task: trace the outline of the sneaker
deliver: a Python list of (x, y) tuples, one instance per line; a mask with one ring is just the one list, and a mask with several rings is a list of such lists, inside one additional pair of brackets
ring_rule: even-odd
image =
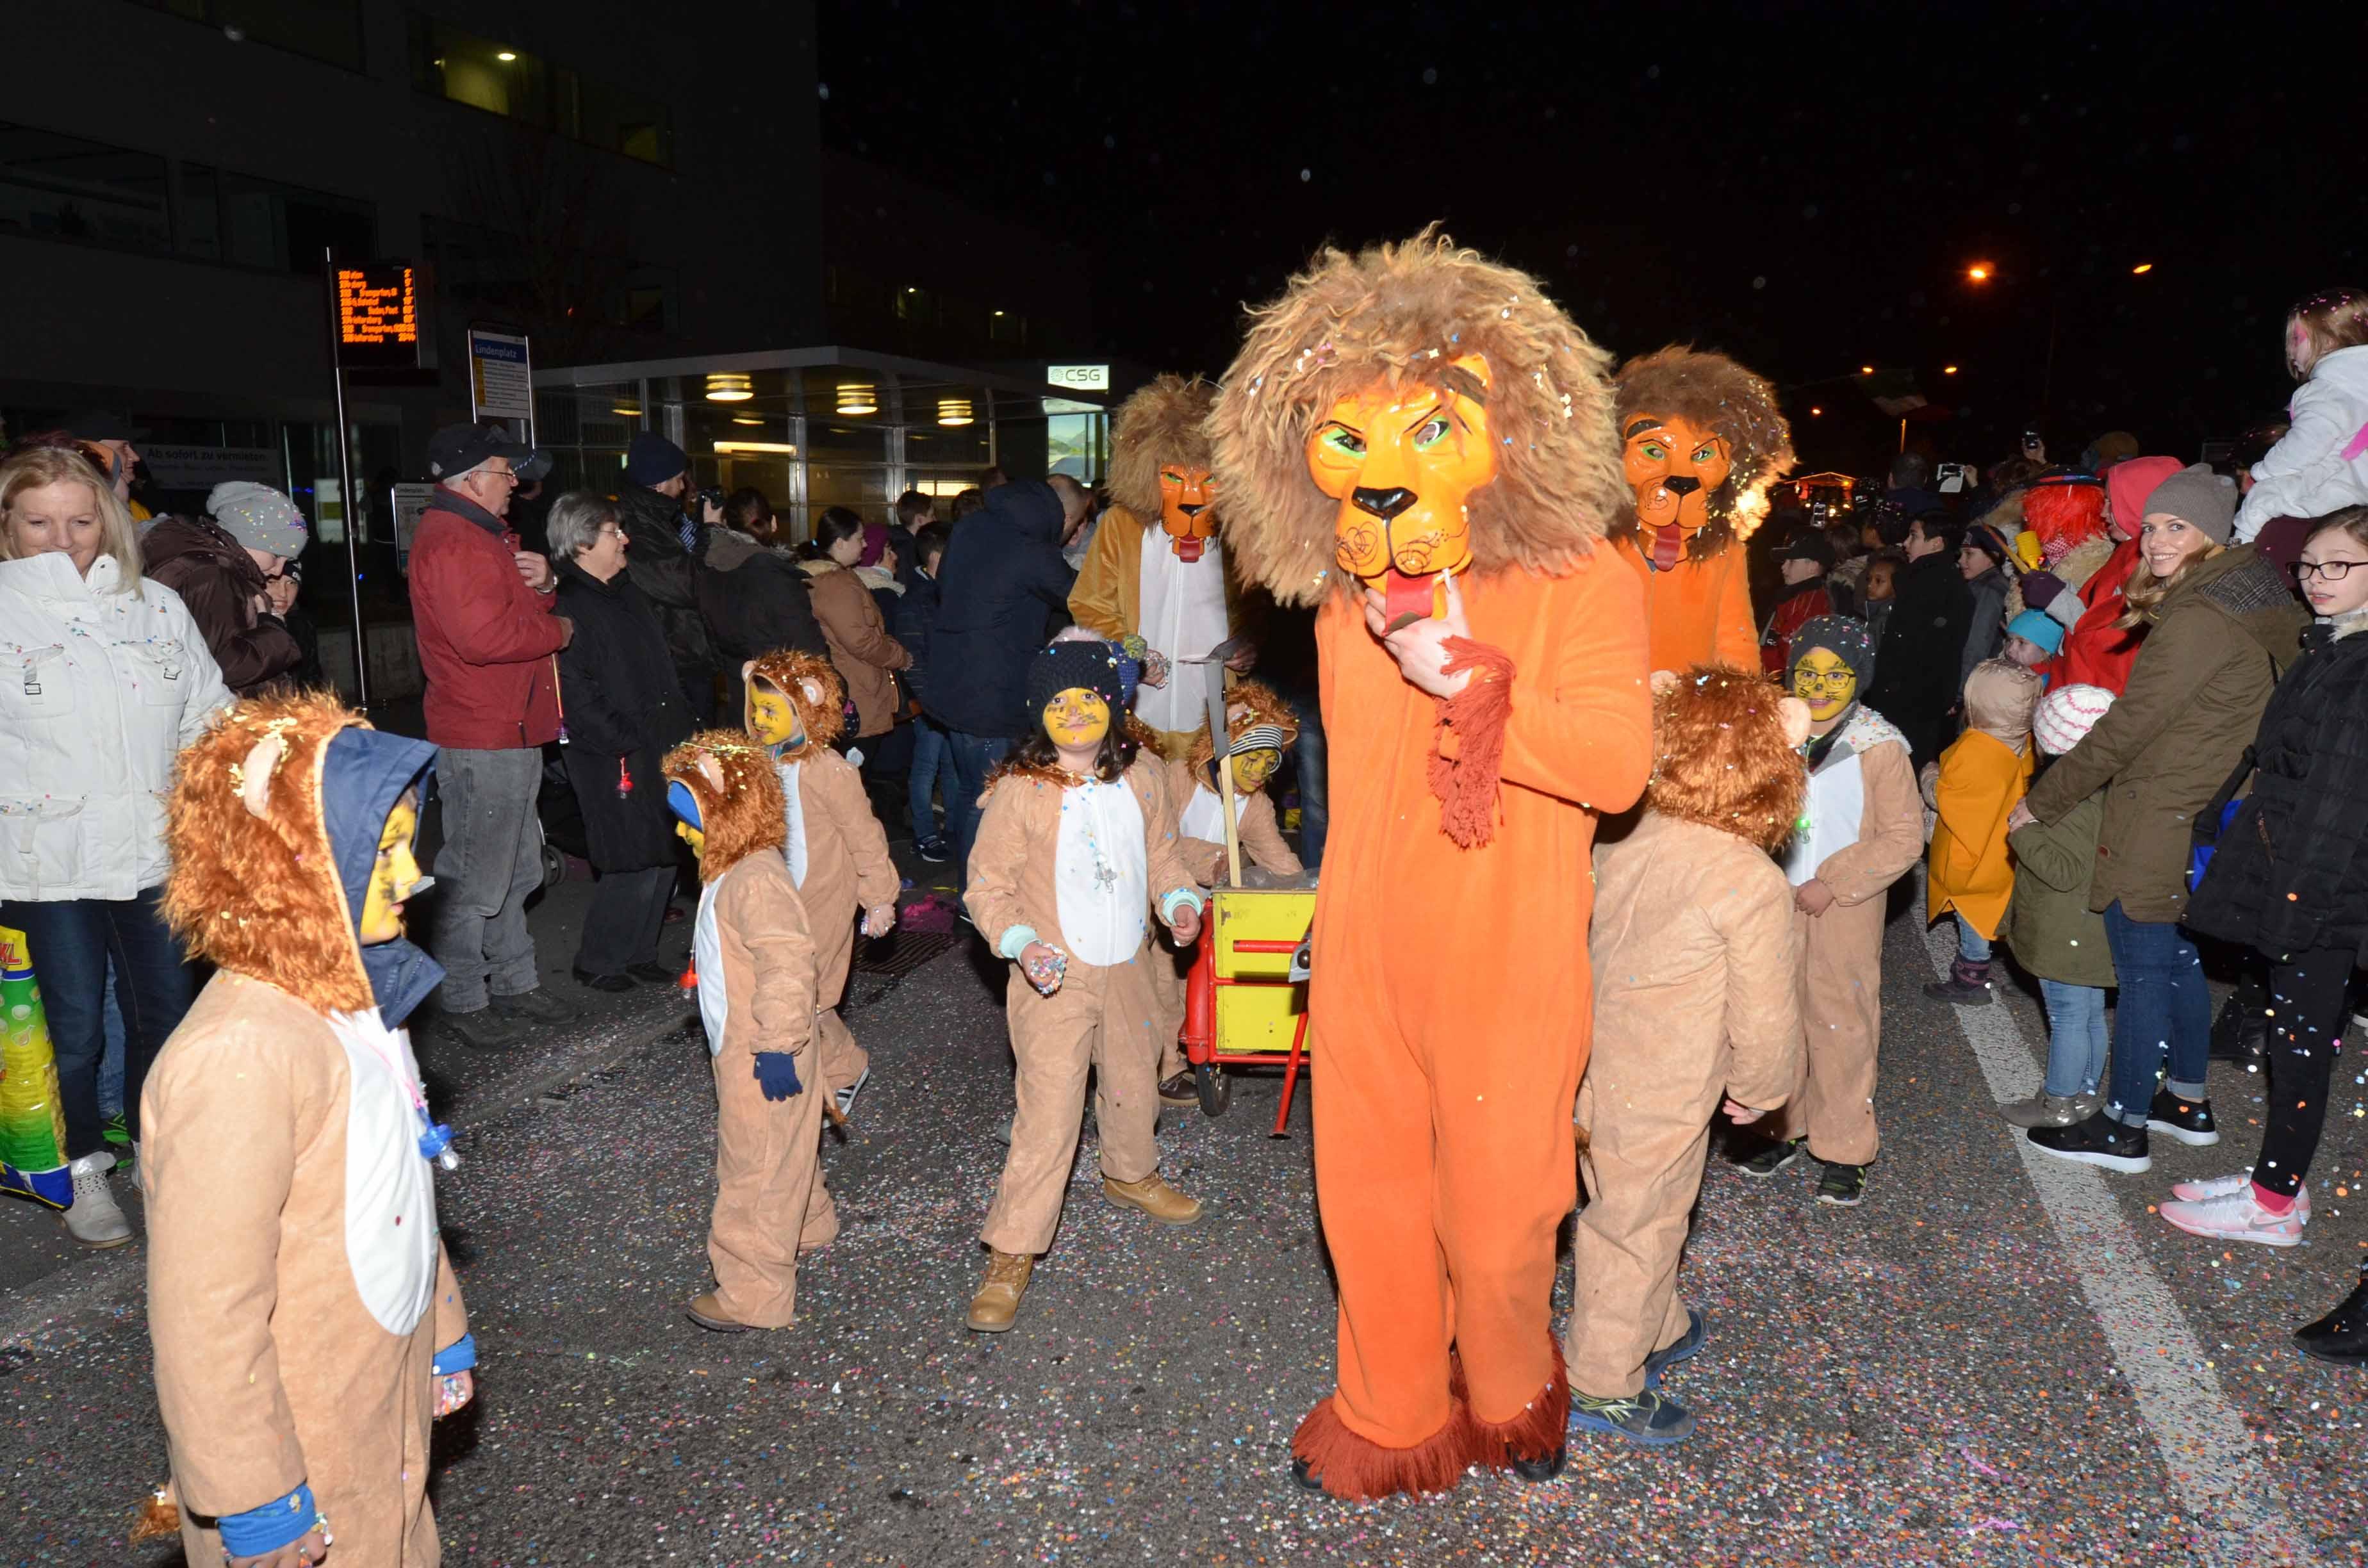
[(1988, 962), (1975, 963), (1960, 958), (1952, 961), (1947, 980), (1924, 984), (1923, 991), (1929, 998), (1962, 1005), (1989, 1005), (1994, 999), (1987, 979), (1990, 966)]
[(2362, 1281), (2350, 1296), (2325, 1317), (2294, 1333), (2298, 1349), (2311, 1358), (2339, 1365), (2368, 1365), (2368, 1274), (2363, 1274)]
[(1788, 1141), (1767, 1143), (1748, 1158), (1736, 1162), (1736, 1168), (1744, 1175), (1755, 1178), (1769, 1178), (1801, 1157), (1805, 1146), (1805, 1136)]
[(2055, 1096), (2044, 1091), (2039, 1095), (2000, 1107), (2000, 1116), (2011, 1125), (2025, 1130), (2040, 1127), (2064, 1128), (2085, 1119), (2094, 1108), (2093, 1103), (2086, 1097)]
[(118, 1109), (108, 1116), (102, 1129), (102, 1137), (104, 1141), (120, 1148), (127, 1146), (131, 1142), (126, 1115), (122, 1109)]
[(1866, 1183), (1867, 1165), (1820, 1161), (1822, 1171), (1815, 1197), (1819, 1203), (1843, 1207), (1856, 1207), (1861, 1200)]
[(992, 1252), (985, 1277), (971, 1301), (966, 1316), (966, 1326), (975, 1333), (999, 1333), (1011, 1329), (1032, 1273), (1032, 1256)]
[(2150, 1169), (2147, 1128), (2130, 1126), (2100, 1110), (2079, 1122), (2065, 1128), (2033, 1128), (2025, 1134), (2029, 1144), (2058, 1158), (2107, 1168), (2128, 1174), (2141, 1174)]
[(493, 1008), (512, 1017), (550, 1025), (562, 1025), (575, 1021), (578, 1015), (577, 1008), (537, 989), (509, 996), (495, 996), (492, 1000)]
[(470, 1049), (481, 1051), (508, 1050), (519, 1043), (521, 1036), (517, 1025), (508, 1016), (491, 1006), (466, 1013), (443, 1013), (440, 1017), (441, 1032)]
[(621, 994), (634, 989), (634, 981), (623, 972), (595, 973), (577, 967), (571, 970), (572, 977), (579, 985), (607, 994)]
[(1668, 1395), (1649, 1387), (1634, 1397), (1600, 1399), (1572, 1391), (1570, 1398), (1570, 1426), (1576, 1429), (1622, 1437), (1648, 1446), (1668, 1446), (1683, 1440), (1694, 1431), (1694, 1417)]
[(1658, 1388), (1663, 1372), (1670, 1368), (1692, 1358), (1702, 1350), (1706, 1342), (1706, 1316), (1702, 1311), (1689, 1307), (1688, 1331), (1669, 1346), (1648, 1355), (1644, 1364), (1644, 1378), (1646, 1390)]
[(101, 1151), (71, 1161), (73, 1197), (70, 1206), (60, 1213), (60, 1220), (76, 1242), (92, 1248), (110, 1248), (125, 1244), (132, 1239), (132, 1229), (112, 1195), (106, 1175), (117, 1164), (113, 1153)]
[[(2197, 1181), (2183, 1181), (2174, 1184), (2171, 1192), (2173, 1199), (2184, 1202), (2195, 1202), (2221, 1198), (2249, 1189), (2254, 1174), (2248, 1170), (2230, 1176)], [(2294, 1210), (2306, 1222), (2310, 1217), (2312, 1206), (2309, 1188), (2305, 1181), (2298, 1189)]]
[(1114, 1205), (1137, 1209), (1161, 1223), (1178, 1227), (1192, 1224), (1202, 1215), (1202, 1204), (1172, 1187), (1156, 1172), (1137, 1182), (1122, 1183), (1105, 1176), (1102, 1185), (1106, 1198)]
[(2149, 1108), (2146, 1124), (2149, 1130), (2161, 1132), (2189, 1146), (2212, 1146), (2220, 1141), (2208, 1100), (2189, 1101), (2172, 1094), (2167, 1085), (2157, 1088)]
[(869, 1081), (871, 1071), (868, 1065), (855, 1082), (835, 1090), (834, 1097), (839, 1115), (843, 1118), (848, 1115), (858, 1095)]
[(923, 861), (934, 864), (945, 863), (951, 857), (951, 847), (943, 835), (932, 834), (916, 842), (916, 852)]
[(1199, 1096), (1193, 1074), (1188, 1069), (1161, 1081), (1158, 1085), (1158, 1097), (1165, 1105), (1190, 1106), (1198, 1104)]
[(2159, 1207), (2160, 1217), (2176, 1228), (2191, 1234), (2226, 1240), (2257, 1243), (2282, 1248), (2299, 1244), (2305, 1220), (2298, 1201), (2283, 1215), (2271, 1214), (2259, 1202), (2248, 1181), (2241, 1190), (2207, 1199), (2167, 1202)]

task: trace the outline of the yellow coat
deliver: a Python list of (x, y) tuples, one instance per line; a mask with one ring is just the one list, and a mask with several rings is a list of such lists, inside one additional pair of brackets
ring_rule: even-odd
[[(1142, 555), (1149, 535), (1159, 530), (1156, 521), (1146, 525), (1123, 506), (1112, 506), (1106, 513), (1088, 547), (1067, 604), (1074, 622), (1114, 642), (1140, 630)], [(1224, 577), (1229, 627), (1237, 633), (1243, 631), (1241, 588), (1229, 566)]]
[(1935, 798), (1938, 819), (1929, 847), (1928, 915), (1932, 921), (1952, 910), (1986, 938), (1995, 937), (2013, 890), (2013, 874), (2007, 845), (2007, 820), (2028, 789), (2033, 759), (1983, 731), (1968, 730), (1942, 754)]

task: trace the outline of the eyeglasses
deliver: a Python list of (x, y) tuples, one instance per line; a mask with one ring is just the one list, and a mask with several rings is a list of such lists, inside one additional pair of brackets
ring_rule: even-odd
[(612, 524), (603, 526), (597, 530), (597, 537), (604, 537), (625, 538), (624, 532), (619, 525)]
[(2328, 582), (2342, 581), (2355, 567), (2368, 567), (2368, 562), (2339, 561), (2321, 562), (2295, 562), (2289, 570), (2298, 585), (2305, 585), (2314, 574)]

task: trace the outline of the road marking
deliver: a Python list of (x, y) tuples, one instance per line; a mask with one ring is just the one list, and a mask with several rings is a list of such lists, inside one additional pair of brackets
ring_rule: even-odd
[[(2144, 1253), (2100, 1168), (2057, 1159), (2036, 1149), (2013, 1128), (2005, 1129), (2062, 1242), (2176, 1490), (2191, 1510), (2221, 1526), (2203, 1545), (2210, 1561), (2235, 1568), (2268, 1563), (2309, 1568), (2321, 1559), (2270, 1492), (2260, 1472), (2264, 1457), (2225, 1395), (2185, 1315)], [(1952, 1006), (1996, 1100), (2001, 1105), (2038, 1092), (2042, 1074), (2011, 1008), (1997, 1001), (1988, 1006)], [(1956, 926), (1945, 921), (1926, 932), (1925, 942), (1936, 978), (1945, 978), (1957, 953)]]

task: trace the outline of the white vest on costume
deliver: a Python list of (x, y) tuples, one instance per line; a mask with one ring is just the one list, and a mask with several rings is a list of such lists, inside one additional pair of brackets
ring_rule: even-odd
[(808, 843), (802, 806), (800, 780), (801, 763), (784, 762), (776, 765), (784, 797), (786, 835), (784, 853), (793, 884), (802, 890), (808, 870)]
[(411, 1096), (419, 1074), (405, 1032), (387, 1029), (376, 1007), (359, 1012), (327, 1014), (326, 1021), (347, 1058), (345, 1241), (357, 1293), (374, 1320), (392, 1335), (409, 1335), (430, 1304), (437, 1271), (437, 1228), (432, 1172), (418, 1142), (425, 1129)]
[(1156, 527), (1146, 530), (1141, 555), (1138, 631), (1151, 649), (1166, 654), (1177, 668), (1164, 687), (1140, 687), (1135, 706), (1137, 713), (1155, 729), (1172, 733), (1198, 729), (1206, 722), (1204, 688), (1179, 668), (1185, 660), (1203, 657), (1229, 636), (1222, 551), (1214, 538), (1204, 541), (1201, 559), (1190, 564), (1178, 559), (1166, 533)]
[(1055, 859), (1056, 913), (1073, 957), (1101, 968), (1129, 962), (1141, 951), (1148, 933), (1148, 881), (1144, 821), (1133, 788), (1123, 780), (1113, 784), (1095, 780), (1064, 790)]
[(1224, 813), (1223, 802), (1208, 784), (1201, 783), (1195, 785), (1194, 796), (1180, 815), (1178, 830), (1178, 837), (1211, 843), (1224, 843)]
[(1861, 704), (1841, 729), (1840, 736), (1822, 765), (1810, 775), (1803, 810), (1807, 823), (1788, 844), (1782, 861), (1789, 882), (1796, 887), (1815, 879), (1825, 859), (1859, 841), (1864, 811), (1864, 783), (1861, 756), (1869, 748), (1890, 741), (1907, 744), (1901, 733), (1881, 715)]
[(720, 1055), (724, 1041), (729, 1006), (721, 948), (720, 929), (713, 907), (718, 883), (710, 881), (702, 886), (694, 929), (693, 953), (699, 983), (695, 989), (712, 1057)]

